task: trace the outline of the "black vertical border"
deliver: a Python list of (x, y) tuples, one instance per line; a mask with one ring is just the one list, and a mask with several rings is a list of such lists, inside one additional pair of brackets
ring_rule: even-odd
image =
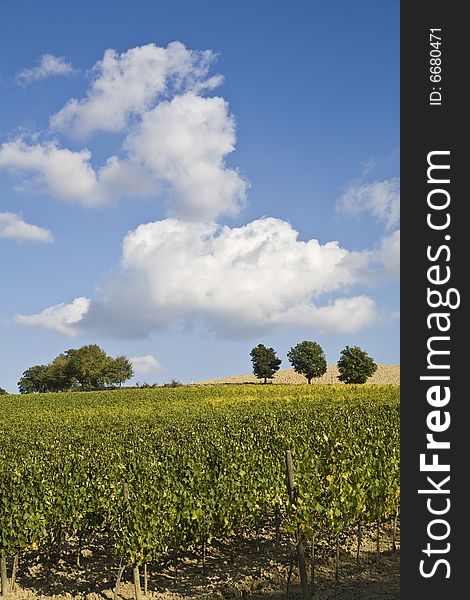
[[(470, 169), (467, 165), (470, 103), (466, 99), (470, 68), (470, 27), (463, 14), (466, 3), (429, 0), (425, 2), (401, 2), (401, 214), (401, 450), (401, 599), (419, 598), (451, 600), (470, 597), (468, 582), (470, 571), (467, 558), (470, 529), (470, 492), (466, 483), (470, 480), (470, 423), (469, 419), (470, 387), (467, 383), (470, 372), (470, 352), (466, 342), (470, 326), (470, 317), (466, 311), (470, 273), (470, 210), (470, 192), (466, 189)], [(427, 511), (425, 495), (418, 495), (418, 489), (426, 488), (426, 475), (419, 470), (419, 455), (426, 451), (426, 417), (431, 408), (425, 398), (430, 383), (418, 379), (427, 372), (427, 340), (431, 334), (425, 319), (432, 310), (427, 307), (427, 270), (431, 264), (426, 257), (427, 245), (435, 248), (446, 243), (450, 246), (451, 257), (447, 264), (443, 258), (440, 264), (451, 268), (450, 286), (458, 289), (461, 296), (460, 308), (448, 310), (452, 323), (449, 333), (450, 337), (450, 379), (451, 399), (447, 408), (451, 416), (451, 427), (439, 438), (450, 440), (451, 450), (441, 451), (440, 462), (446, 457), (450, 462), (450, 492), (451, 508), (445, 516), (451, 527), (449, 538), (439, 542), (428, 539), (427, 526), (434, 517)], [(437, 150), (450, 150), (450, 185), (446, 186), (451, 195), (451, 225), (445, 232), (432, 231), (426, 224), (428, 210), (427, 154)], [(431, 28), (442, 28), (442, 80), (438, 83), (430, 82), (430, 47), (429, 32)], [(426, 570), (439, 558), (449, 560), (451, 577), (446, 578), (447, 569), (441, 564), (432, 577), (424, 578), (419, 571), (420, 560), (426, 559)], [(442, 106), (430, 106), (428, 98), (433, 86), (442, 88)], [(427, 557), (423, 552), (428, 542), (435, 548), (443, 548), (450, 542), (450, 552)], [(442, 480), (445, 474), (435, 473), (436, 482)], [(450, 235), (452, 240), (444, 241), (444, 234)]]

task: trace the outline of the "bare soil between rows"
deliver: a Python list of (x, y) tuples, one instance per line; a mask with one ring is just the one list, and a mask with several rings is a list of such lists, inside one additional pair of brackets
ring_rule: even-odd
[[(274, 542), (271, 530), (264, 529), (257, 539), (254, 535), (235, 542), (231, 552), (228, 543), (213, 541), (207, 549), (205, 574), (200, 551), (176, 558), (176, 570), (174, 560), (148, 565), (148, 592), (146, 597), (155, 600), (219, 600), (240, 598), (247, 600), (286, 600), (286, 589), (292, 548), (289, 536), (284, 533), (278, 546)], [(356, 561), (356, 536), (354, 531), (341, 543), (339, 573), (339, 582), (335, 581), (334, 544), (320, 540), (316, 547), (315, 583), (311, 600), (395, 600), (399, 598), (399, 530), (397, 534), (396, 553), (392, 548), (392, 524), (382, 524), (380, 553), (377, 553), (375, 528), (364, 528), (359, 565)], [(103, 547), (96, 543), (82, 551), (80, 568), (76, 566), (78, 546), (72, 541), (67, 544), (60, 559), (47, 566), (40, 556), (33, 554), (20, 560), (15, 589), (7, 595), (8, 600), (57, 599), (109, 600), (113, 598), (119, 560), (107, 558)], [(127, 600), (135, 597), (131, 567), (123, 575), (118, 598)], [(289, 595), (290, 600), (301, 600), (298, 569), (294, 564)]]

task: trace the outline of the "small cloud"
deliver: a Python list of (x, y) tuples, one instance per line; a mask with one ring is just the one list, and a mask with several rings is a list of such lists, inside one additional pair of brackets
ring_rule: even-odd
[(15, 79), (18, 84), (26, 86), (34, 82), (55, 76), (64, 76), (72, 74), (75, 71), (70, 63), (65, 62), (64, 58), (55, 56), (51, 54), (43, 54), (39, 60), (37, 66), (28, 69), (24, 69), (18, 73)]
[(69, 336), (75, 336), (78, 332), (74, 325), (79, 322), (87, 312), (89, 308), (90, 300), (84, 297), (78, 297), (70, 304), (60, 304), (52, 306), (39, 313), (31, 315), (17, 315), (14, 320), (21, 325), (30, 326), (40, 326), (48, 328)]
[(109, 202), (109, 195), (106, 189), (99, 185), (98, 177), (91, 164), (91, 153), (87, 150), (75, 151), (58, 147), (55, 143), (35, 144), (29, 145), (20, 138), (0, 144), (0, 169), (5, 168), (17, 174), (21, 173), (32, 174), (31, 178), (23, 180), (22, 185), (24, 189), (35, 189), (65, 201), (74, 202), (87, 206), (103, 205)]
[(338, 211), (351, 215), (356, 215), (360, 213), (367, 212), (371, 213), (378, 221), (385, 224), (387, 229), (391, 229), (398, 224), (400, 216), (400, 182), (398, 177), (386, 180), (367, 183), (351, 182), (345, 189), (342, 195), (337, 202), (336, 207)]
[(53, 237), (49, 230), (32, 224), (26, 223), (20, 214), (5, 212), (0, 212), (0, 238), (13, 239), (17, 241), (27, 241), (47, 243), (53, 241)]
[(135, 373), (144, 374), (161, 370), (161, 364), (157, 361), (153, 355), (147, 354), (148, 355), (133, 357), (129, 359), (133, 366)]

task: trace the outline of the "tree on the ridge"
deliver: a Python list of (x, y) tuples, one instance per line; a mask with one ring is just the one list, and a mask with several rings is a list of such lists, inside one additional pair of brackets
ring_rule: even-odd
[(264, 383), (266, 383), (267, 379), (271, 379), (278, 370), (282, 361), (277, 358), (274, 348), (268, 348), (262, 344), (260, 344), (253, 348), (250, 353), (254, 373), (257, 378), (264, 379)]
[(25, 370), (17, 385), (21, 394), (30, 393), (42, 393), (48, 391), (48, 365), (36, 365)]
[(105, 351), (95, 344), (90, 344), (77, 349), (70, 349), (65, 352), (65, 356), (69, 358), (70, 362), (70, 373), (76, 380), (82, 390), (100, 389), (105, 387), (106, 379), (106, 368), (108, 364), (109, 358)]
[(52, 362), (47, 365), (36, 365), (25, 370), (18, 384), (20, 393), (38, 393), (104, 389), (108, 386), (121, 386), (123, 382), (132, 377), (134, 373), (131, 362), (124, 356), (119, 356), (114, 359), (96, 344), (90, 344), (77, 349), (72, 348), (54, 358)]
[(349, 384), (364, 384), (368, 378), (376, 372), (377, 366), (373, 359), (364, 351), (360, 347), (356, 346), (351, 347), (347, 346), (341, 352), (340, 358), (337, 364), (340, 373), (338, 379), (343, 382)]
[(326, 358), (323, 350), (317, 342), (311, 341), (303, 341), (290, 349), (287, 355), (290, 362), (295, 372), (303, 375), (307, 378), (308, 384), (311, 384), (312, 379), (320, 377), (326, 372), (327, 368)]
[(125, 356), (121, 355), (114, 358), (109, 357), (105, 371), (106, 383), (109, 385), (117, 385), (122, 386), (122, 383), (133, 377), (134, 373), (132, 364)]
[(0, 395), (8, 395), (8, 393), (5, 389), (0, 387)]
[(47, 366), (46, 375), (46, 381), (47, 391), (55, 392), (68, 391), (73, 388), (75, 381), (70, 358), (64, 354), (60, 354)]

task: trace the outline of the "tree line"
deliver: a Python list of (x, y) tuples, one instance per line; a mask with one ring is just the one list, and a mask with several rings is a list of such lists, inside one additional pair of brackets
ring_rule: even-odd
[[(321, 377), (327, 370), (326, 356), (321, 346), (316, 341), (303, 341), (290, 349), (287, 355), (289, 361), (294, 371), (305, 376), (309, 384), (316, 378)], [(363, 384), (377, 370), (377, 366), (373, 359), (363, 350), (357, 346), (350, 347), (346, 346), (341, 352), (337, 365), (339, 372), (338, 379), (344, 383), (353, 384)], [(266, 383), (268, 379), (272, 379), (279, 369), (282, 362), (277, 356), (275, 350), (260, 344), (250, 351), (254, 375)]]
[(123, 383), (134, 375), (132, 364), (124, 355), (113, 358), (96, 344), (90, 344), (77, 349), (72, 348), (60, 354), (47, 365), (36, 365), (26, 369), (18, 383), (19, 393), (35, 393), (96, 390), (117, 387), (121, 387)]
[[(90, 344), (77, 349), (72, 348), (58, 355), (48, 365), (36, 365), (26, 369), (18, 383), (20, 393), (34, 393), (99, 390), (120, 387), (126, 381), (132, 378), (134, 374), (132, 363), (123, 355), (113, 358), (96, 344)], [(292, 367), (296, 372), (305, 376), (309, 384), (316, 378), (320, 377), (326, 372), (327, 366), (325, 354), (321, 346), (316, 341), (303, 341), (290, 349), (287, 356)], [(341, 352), (337, 365), (339, 370), (339, 380), (345, 383), (364, 383), (377, 369), (376, 362), (363, 350), (357, 346), (346, 346)], [(278, 358), (274, 349), (259, 344), (250, 351), (254, 375), (266, 383), (268, 379), (272, 379), (283, 361)], [(164, 384), (168, 386), (182, 385), (173, 380), (172, 384)], [(0, 387), (0, 395), (7, 392)]]

